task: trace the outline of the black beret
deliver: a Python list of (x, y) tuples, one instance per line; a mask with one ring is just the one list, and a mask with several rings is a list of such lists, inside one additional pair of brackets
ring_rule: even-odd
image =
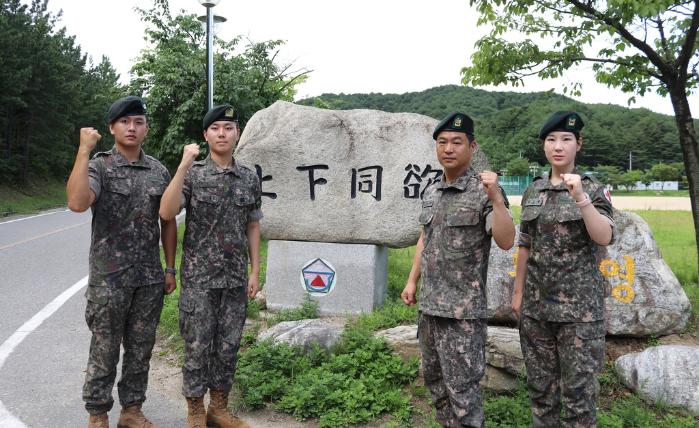
[(229, 104), (222, 104), (224, 105), (215, 106), (210, 109), (206, 114), (203, 119), (203, 129), (206, 130), (213, 122), (220, 121), (229, 121), (236, 122), (239, 120), (237, 111), (234, 107)]
[(146, 107), (144, 102), (140, 97), (134, 96), (126, 96), (115, 101), (111, 106), (108, 113), (108, 123), (110, 124), (120, 118), (125, 116), (142, 115), (146, 115)]
[(539, 133), (539, 139), (543, 140), (550, 132), (557, 131), (562, 131), (571, 132), (578, 137), (580, 132), (584, 125), (584, 123), (580, 115), (573, 111), (559, 111), (552, 114), (544, 124)]
[(450, 131), (465, 132), (472, 140), (474, 133), (474, 127), (473, 120), (466, 114), (459, 112), (452, 112), (437, 125), (433, 133), (433, 139), (436, 140), (440, 132), (445, 131)]

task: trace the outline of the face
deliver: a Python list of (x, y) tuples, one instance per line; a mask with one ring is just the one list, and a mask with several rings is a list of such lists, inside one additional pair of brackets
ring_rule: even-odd
[(564, 168), (574, 164), (575, 159), (577, 152), (581, 149), (582, 143), (582, 139), (578, 140), (573, 132), (559, 131), (553, 131), (546, 136), (543, 143), (545, 155), (548, 161), (552, 167)]
[(136, 115), (132, 116), (124, 116), (119, 118), (110, 124), (109, 127), (110, 133), (114, 136), (116, 144), (128, 147), (133, 147), (140, 146), (143, 142), (147, 134), (148, 130), (147, 120), (145, 115)]
[(476, 141), (470, 141), (465, 133), (453, 131), (443, 131), (438, 136), (436, 142), (436, 150), (438, 160), (446, 172), (455, 174), (459, 174), (466, 170), (470, 165), (474, 153), (477, 147)]
[(227, 154), (233, 151), (238, 140), (239, 135), (239, 131), (237, 122), (225, 121), (215, 121), (204, 132), (204, 137), (208, 144), (211, 151), (217, 154)]

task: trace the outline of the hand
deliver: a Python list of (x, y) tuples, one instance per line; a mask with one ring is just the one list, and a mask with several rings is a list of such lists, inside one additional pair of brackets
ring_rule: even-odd
[(200, 146), (195, 143), (186, 145), (183, 149), (183, 153), (182, 160), (180, 166), (185, 169), (189, 169), (198, 156), (200, 152)]
[(512, 297), (511, 306), (513, 311), (518, 319), (520, 319), (521, 315), (521, 309), (522, 297), (523, 297), (521, 293), (513, 293)]
[(257, 276), (255, 275), (251, 275), (248, 280), (248, 284), (247, 293), (249, 298), (254, 298), (258, 292), (259, 288), (259, 281)]
[(401, 297), (404, 303), (408, 306), (416, 304), (416, 294), (417, 288), (415, 283), (408, 282), (405, 287), (401, 294)]
[(495, 202), (502, 199), (502, 193), (498, 184), (498, 180), (496, 172), (484, 171), (479, 174), (484, 189), (488, 197), (491, 202)]
[(576, 174), (561, 174), (560, 176), (572, 197), (577, 201), (583, 200), (583, 191), (582, 186), (581, 179), (580, 175)]
[(171, 273), (165, 273), (165, 287), (164, 285), (165, 294), (169, 295), (170, 294), (176, 290), (177, 284), (175, 276), (175, 274)]
[(101, 136), (97, 130), (91, 127), (80, 128), (80, 149), (90, 152), (96, 147), (97, 143), (101, 138)]

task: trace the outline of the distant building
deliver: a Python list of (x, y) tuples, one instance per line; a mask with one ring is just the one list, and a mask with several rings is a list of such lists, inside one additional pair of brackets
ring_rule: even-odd
[(643, 183), (637, 180), (635, 187), (636, 190), (679, 190), (679, 181), (653, 181), (647, 186)]

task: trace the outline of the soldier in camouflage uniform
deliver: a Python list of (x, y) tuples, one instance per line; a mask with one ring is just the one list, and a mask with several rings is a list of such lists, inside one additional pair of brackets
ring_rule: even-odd
[(464, 113), (452, 113), (437, 125), (433, 135), (438, 159), (444, 170), (443, 178), (425, 190), (419, 221), (422, 226), (410, 275), (402, 295), (404, 302), (409, 305), (416, 303), (417, 282), (422, 275), (418, 334), (422, 356), (425, 383), (431, 391), (436, 409), (437, 419), (444, 427), (482, 427), (484, 423), (483, 405), (479, 383), (485, 371), (486, 312), (486, 290), (487, 267), (492, 235), (499, 247), (506, 249), (512, 248), (515, 232), (506, 197), (493, 172), (485, 171), (479, 174), (471, 168), (470, 163), (477, 146), (473, 133), (473, 121)]
[(595, 377), (604, 366), (604, 298), (605, 282), (597, 267), (596, 256), (597, 245), (608, 245), (613, 237), (614, 226), (610, 199), (602, 184), (589, 175), (582, 175), (575, 167), (575, 158), (582, 145), (580, 133), (584, 123), (577, 113), (569, 111), (555, 112), (544, 125), (539, 136), (551, 168), (550, 173), (536, 178), (523, 194), (518, 258), (512, 306), (520, 318), (521, 345), (527, 370), (527, 384), (531, 402), (534, 427), (558, 427), (563, 395), (563, 425), (573, 427), (596, 427), (596, 402), (598, 385)]
[[(246, 314), (247, 298), (254, 297), (258, 289), (261, 204), (261, 187), (256, 173), (235, 161), (232, 154), (239, 136), (238, 117), (234, 108), (227, 104), (211, 108), (203, 120), (204, 137), (209, 145), (210, 155), (202, 161), (195, 161), (200, 149), (196, 143), (184, 147), (183, 159), (163, 198), (160, 214), (166, 218), (174, 217), (181, 208), (186, 208), (186, 228), (183, 245), (183, 256), (181, 269), (180, 330), (185, 343), (185, 360), (183, 368), (183, 393), (188, 403), (187, 427), (205, 428), (207, 423), (223, 428), (248, 427), (246, 423), (229, 413), (227, 406)], [(210, 405), (204, 415), (203, 398), (208, 388), (210, 392)], [(253, 270), (248, 278), (248, 260)]]
[(145, 106), (140, 98), (131, 96), (115, 101), (108, 113), (109, 128), (115, 139), (115, 145), (110, 151), (98, 153), (88, 162), (89, 154), (102, 136), (93, 128), (81, 128), (80, 145), (73, 170), (67, 185), (68, 207), (77, 213), (92, 208), (92, 232), (89, 262), (89, 281), (87, 289), (86, 321), (92, 333), (92, 337), (83, 394), (89, 414), (88, 427), (108, 427), (107, 413), (113, 406), (112, 390), (122, 341), (124, 350), (121, 379), (118, 384), (119, 401), (122, 406), (118, 427), (155, 427), (141, 413), (141, 404), (145, 401), (150, 358), (165, 293), (170, 293), (177, 287), (173, 271), (164, 274), (160, 259), (159, 242), (161, 230), (166, 262), (171, 270), (175, 263), (176, 225), (174, 221), (162, 221), (160, 228), (158, 212), (161, 197), (171, 177), (162, 164), (142, 151), (141, 146), (148, 130)]

